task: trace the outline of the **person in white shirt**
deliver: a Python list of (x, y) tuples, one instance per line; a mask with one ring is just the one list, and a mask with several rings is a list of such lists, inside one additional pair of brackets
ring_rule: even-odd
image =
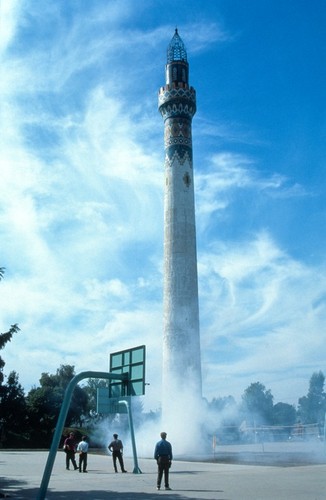
[(77, 451), (79, 454), (79, 472), (82, 472), (87, 473), (87, 460), (88, 448), (89, 446), (86, 440), (86, 436), (82, 436), (82, 440), (79, 443), (77, 447)]

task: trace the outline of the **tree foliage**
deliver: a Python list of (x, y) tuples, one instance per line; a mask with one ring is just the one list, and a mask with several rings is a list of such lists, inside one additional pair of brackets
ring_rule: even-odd
[[(8, 332), (2, 333), (0, 335), (0, 349), (3, 349), (7, 342), (11, 340), (12, 336), (20, 330), (17, 324), (13, 324), (15, 325), (11, 325), (10, 330), (9, 328)], [(2, 384), (4, 379), (3, 370), (5, 363), (1, 356), (0, 359), (0, 384)]]
[(321, 425), (324, 421), (326, 408), (326, 395), (324, 391), (325, 376), (321, 371), (313, 373), (310, 379), (308, 393), (306, 396), (299, 398), (298, 405), (298, 413), (303, 424), (308, 424), (317, 423)]
[(242, 410), (246, 416), (246, 420), (253, 426), (260, 424), (271, 424), (273, 419), (273, 397), (270, 390), (266, 390), (265, 386), (259, 382), (254, 382), (245, 391), (242, 397)]
[(0, 386), (0, 404), (1, 426), (1, 442), (7, 446), (14, 446), (22, 444), (22, 436), (25, 435), (27, 423), (26, 404), (24, 390), (19, 381), (18, 375), (14, 370), (8, 375), (6, 383)]
[(295, 424), (296, 420), (296, 410), (294, 406), (287, 403), (279, 402), (273, 406), (273, 425), (280, 426), (291, 426)]
[[(42, 373), (40, 380), (40, 386), (32, 388), (27, 397), (27, 406), (30, 424), (32, 430), (34, 442), (39, 444), (48, 445), (51, 439), (61, 408), (64, 398), (65, 391), (68, 384), (75, 375), (74, 366), (68, 365), (62, 365), (57, 369), (56, 374)], [(65, 424), (67, 427), (76, 426), (81, 426), (82, 418), (87, 410), (87, 395), (83, 389), (77, 385), (74, 390), (72, 397)]]
[[(20, 330), (17, 324), (13, 324), (8, 331), (4, 333), (0, 333), (0, 350), (2, 350), (5, 346), (7, 342), (11, 341), (12, 336)], [(0, 357), (0, 385), (2, 384), (4, 379), (3, 370), (5, 364), (4, 360)], [(5, 268), (4, 267), (0, 267), (0, 282), (3, 278), (5, 270)]]
[[(12, 336), (20, 330), (17, 324), (13, 324), (15, 325), (11, 325), (10, 329), (6, 332), (0, 334), (0, 350), (4, 348), (7, 342), (11, 341)], [(3, 373), (3, 369), (5, 365), (5, 361), (0, 356), (0, 385), (3, 383), (4, 377)]]
[(91, 378), (87, 380), (87, 383), (83, 388), (87, 395), (88, 399), (88, 411), (92, 413), (95, 413), (97, 409), (97, 389), (100, 388), (109, 388), (109, 380), (101, 379)]

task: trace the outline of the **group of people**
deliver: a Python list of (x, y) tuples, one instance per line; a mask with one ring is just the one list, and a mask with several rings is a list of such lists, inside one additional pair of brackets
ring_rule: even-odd
[[(76, 446), (75, 436), (72, 431), (66, 439), (65, 439), (63, 448), (66, 454), (66, 469), (69, 470), (70, 468), (70, 461), (74, 469), (75, 470), (79, 469), (79, 472), (87, 473), (87, 464), (88, 444), (86, 440), (88, 438), (83, 435), (81, 440)], [(77, 465), (75, 458), (76, 451), (79, 455), (79, 468)]]
[[(75, 471), (79, 468), (79, 472), (87, 473), (87, 464), (88, 444), (86, 436), (82, 436), (81, 440), (77, 445), (73, 431), (71, 432), (64, 442), (64, 450), (66, 454), (66, 469), (70, 470), (70, 461)], [(169, 470), (171, 466), (173, 457), (171, 443), (166, 440), (167, 434), (165, 431), (160, 433), (161, 440), (155, 444), (154, 458), (157, 462), (158, 467), (157, 484), (157, 490), (160, 490), (163, 476), (164, 475), (165, 490), (171, 490), (169, 483)], [(118, 438), (118, 434), (113, 434), (113, 439), (108, 446), (109, 451), (112, 453), (113, 465), (115, 473), (118, 473), (117, 464), (118, 460), (122, 473), (126, 473), (123, 458), (123, 442)], [(79, 455), (79, 465), (77, 466), (75, 455), (76, 451)]]
[[(63, 448), (66, 454), (66, 469), (70, 471), (70, 461), (75, 471), (79, 468), (79, 472), (87, 473), (87, 463), (88, 447), (89, 447), (86, 436), (82, 436), (82, 440), (78, 443), (76, 442), (74, 433), (71, 432), (64, 442)], [(121, 472), (126, 473), (123, 460), (123, 446), (122, 441), (118, 438), (118, 434), (114, 434), (111, 442), (108, 447), (112, 454), (113, 462), (114, 469), (116, 473), (118, 472), (117, 465), (117, 461), (118, 459), (121, 468)], [(78, 467), (75, 457), (76, 452), (79, 454), (79, 463)]]

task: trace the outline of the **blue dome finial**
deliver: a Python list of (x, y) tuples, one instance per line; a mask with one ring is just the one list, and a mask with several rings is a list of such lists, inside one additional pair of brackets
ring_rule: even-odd
[(174, 61), (182, 61), (187, 62), (187, 54), (185, 46), (183, 42), (178, 33), (178, 29), (176, 27), (175, 29), (175, 33), (168, 47), (167, 52), (167, 62), (168, 64)]

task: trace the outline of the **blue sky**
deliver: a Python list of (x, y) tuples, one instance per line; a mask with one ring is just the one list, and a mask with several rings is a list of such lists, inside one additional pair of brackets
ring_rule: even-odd
[(147, 345), (147, 389), (145, 408), (159, 408), (161, 387), (163, 216), (163, 122), (157, 110), (157, 93), (164, 80), (167, 47), (176, 28), (187, 47), (191, 83), (197, 90), (197, 112), (193, 121), (193, 132), (203, 384), (205, 398), (233, 395), (238, 401), (249, 383), (259, 381), (274, 393), (274, 400), (295, 404), (307, 391), (312, 372), (326, 369), (325, 326), (326, 315), (325, 142), (326, 57), (325, 46), (326, 5), (323, 1), (283, 0), (189, 0), (49, 1), (14, 0), (1, 2), (0, 50), (1, 54), (0, 162), (1, 166), (0, 263), (7, 271), (1, 285), (0, 331), (6, 331), (9, 325), (17, 322), (22, 330), (3, 351), (6, 374), (15, 369), (25, 390), (37, 384), (42, 372), (54, 373), (61, 364), (73, 364), (76, 371), (108, 369), (108, 353), (143, 344)]

